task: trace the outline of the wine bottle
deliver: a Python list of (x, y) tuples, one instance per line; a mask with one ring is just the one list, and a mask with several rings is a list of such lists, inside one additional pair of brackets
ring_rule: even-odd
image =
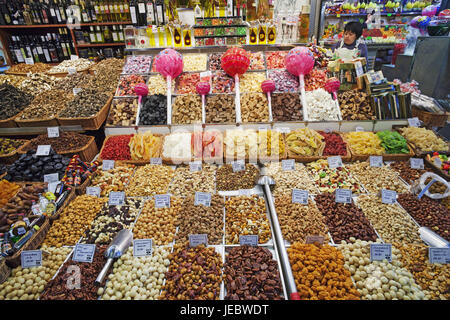
[(145, 2), (145, 0), (138, 0), (138, 25), (141, 26), (145, 26), (147, 21), (146, 15), (147, 17), (147, 12)]
[(137, 5), (136, 0), (130, 0), (130, 2), (129, 7), (132, 24), (136, 26), (138, 25), (137, 16)]

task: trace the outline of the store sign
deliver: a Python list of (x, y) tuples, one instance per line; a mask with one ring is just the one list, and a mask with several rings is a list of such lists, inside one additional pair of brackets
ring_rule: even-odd
[(86, 187), (86, 194), (91, 196), (100, 197), (101, 192), (101, 188), (99, 187)]
[(282, 167), (283, 171), (291, 171), (295, 169), (295, 161), (294, 159), (291, 159), (287, 160), (282, 160)]
[(76, 244), (72, 259), (74, 261), (79, 262), (83, 262), (92, 263), (95, 252), (96, 246), (95, 244)]
[(48, 127), (47, 130), (48, 138), (58, 138), (60, 134), (59, 133), (59, 127)]
[(430, 247), (429, 250), (429, 262), (432, 263), (449, 264), (450, 262), (450, 248), (444, 248)]
[(21, 254), (21, 267), (24, 268), (38, 267), (42, 266), (42, 251), (40, 250), (26, 250), (28, 251), (23, 251)]
[(150, 164), (153, 165), (162, 165), (162, 158), (151, 158), (150, 160)]
[(385, 259), (391, 262), (392, 258), (392, 245), (390, 244), (381, 244), (375, 243), (377, 244), (370, 244), (370, 260), (373, 261), (381, 261)]
[(342, 158), (339, 156), (334, 156), (332, 157), (328, 157), (327, 159), (329, 168), (337, 168), (342, 167)]
[(170, 208), (170, 195), (166, 194), (162, 194), (164, 195), (156, 195), (154, 196), (155, 204), (155, 208)]
[(387, 204), (393, 204), (396, 202), (397, 196), (397, 195), (396, 191), (384, 189), (381, 190), (382, 203)]
[(211, 193), (200, 192), (196, 192), (195, 195), (195, 201), (194, 205), (198, 206), (199, 205), (210, 206), (211, 202)]
[(123, 205), (125, 200), (125, 193), (123, 192), (112, 192), (112, 190), (109, 194), (109, 202), (108, 202), (110, 206), (115, 205)]
[(420, 120), (416, 117), (412, 118), (408, 118), (408, 122), (410, 127), (420, 127)]
[(190, 170), (191, 172), (195, 172), (202, 171), (202, 162), (200, 161), (189, 162)]
[(51, 145), (38, 145), (37, 147), (36, 156), (48, 156), (50, 153)]
[(102, 170), (104, 171), (108, 171), (112, 169), (114, 169), (115, 165), (115, 160), (103, 160), (102, 166)]
[(134, 257), (151, 256), (153, 252), (152, 248), (153, 244), (153, 240), (151, 239), (135, 239), (137, 240), (133, 240), (133, 253)]
[(237, 172), (245, 170), (245, 160), (235, 160), (237, 161), (233, 161), (232, 164), (233, 172)]
[(246, 245), (253, 246), (257, 246), (259, 240), (258, 235), (240, 235), (239, 238), (239, 242), (241, 246)]
[(424, 169), (424, 160), (421, 158), (410, 158), (410, 167), (413, 169)]
[(383, 157), (381, 156), (370, 156), (369, 161), (370, 159), (370, 166), (373, 167), (382, 167), (383, 165)]
[(349, 189), (336, 189), (335, 196), (335, 202), (340, 203), (345, 203), (350, 204), (352, 201), (352, 191)]
[(190, 235), (189, 236), (189, 243), (190, 247), (195, 247), (199, 245), (203, 244), (206, 246), (208, 245), (208, 241), (207, 234), (192, 234)]
[(305, 205), (309, 204), (308, 203), (308, 199), (309, 193), (307, 190), (293, 189), (292, 192), (292, 203), (299, 203)]

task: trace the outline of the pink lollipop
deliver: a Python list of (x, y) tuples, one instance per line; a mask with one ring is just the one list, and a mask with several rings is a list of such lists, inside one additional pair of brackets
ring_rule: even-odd
[(205, 123), (206, 119), (205, 110), (205, 95), (209, 93), (210, 91), (210, 83), (208, 82), (200, 82), (196, 84), (196, 92), (202, 96), (202, 123)]
[[(141, 105), (142, 97), (148, 95), (148, 87), (147, 85), (143, 83), (138, 83), (140, 84), (135, 85), (134, 89), (135, 93), (139, 96), (138, 105), (139, 106)], [(138, 107), (136, 119), (137, 119), (138, 122), (140, 108)], [(137, 126), (137, 123), (136, 124)]]
[(332, 94), (339, 114), (339, 120), (342, 120), (342, 117), (341, 112), (339, 106), (337, 95), (337, 92), (340, 86), (340, 82), (336, 77), (332, 77), (327, 80), (325, 84), (325, 88), (328, 92)]
[(176, 78), (182, 72), (183, 68), (183, 60), (182, 55), (178, 52), (170, 48), (168, 48), (163, 50), (155, 57), (154, 61), (156, 70), (167, 79), (167, 117), (168, 124), (171, 124), (171, 107), (171, 83), (172, 79)]
[(306, 75), (313, 69), (315, 61), (312, 52), (306, 47), (295, 47), (289, 51), (285, 58), (286, 69), (292, 74), (299, 77), (300, 83), (300, 88), (304, 115), (304, 119), (308, 119), (307, 115), (306, 100), (304, 80), (304, 76)]
[(274, 81), (270, 79), (265, 79), (261, 84), (261, 88), (263, 92), (267, 94), (268, 98), (269, 112), (269, 121), (272, 121), (272, 116), (271, 97), (271, 92), (275, 91), (275, 83)]

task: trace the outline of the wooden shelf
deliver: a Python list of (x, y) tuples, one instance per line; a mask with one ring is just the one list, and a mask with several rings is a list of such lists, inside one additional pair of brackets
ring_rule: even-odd
[[(51, 28), (70, 27), (68, 28), (73, 27), (76, 25), (62, 24), (41, 24), (37, 25), (0, 25), (0, 29), (12, 29), (31, 28)], [(115, 25), (119, 25), (132, 24), (132, 22), (130, 21), (124, 21), (120, 22), (110, 22), (84, 23), (80, 24), (81, 27), (90, 26), (102, 26)]]
[(92, 44), (78, 44), (75, 46), (79, 48), (92, 47), (99, 47), (116, 46), (125, 46), (125, 42), (120, 42), (122, 43), (104, 43), (96, 44), (98, 43)]

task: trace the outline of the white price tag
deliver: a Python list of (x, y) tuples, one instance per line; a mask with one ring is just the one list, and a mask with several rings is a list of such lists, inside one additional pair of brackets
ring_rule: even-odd
[(72, 259), (74, 261), (81, 262), (85, 262), (92, 263), (95, 252), (96, 247), (95, 244), (76, 244)]
[(73, 88), (73, 95), (76, 95), (82, 91), (82, 88)]
[(211, 202), (211, 193), (200, 192), (196, 192), (195, 195), (195, 203), (193, 203), (197, 206), (198, 205), (210, 206)]
[(23, 268), (38, 267), (42, 266), (42, 254), (41, 250), (26, 250), (28, 251), (23, 251), (21, 254), (21, 267)]
[(414, 127), (420, 127), (420, 119), (419, 121), (418, 117), (413, 117), (415, 118), (408, 118), (408, 120), (409, 126)]
[(110, 206), (115, 205), (123, 205), (125, 200), (125, 193), (123, 192), (112, 192), (112, 190), (109, 194), (109, 204)]
[(310, 235), (308, 236), (307, 236), (305, 241), (307, 245), (308, 244), (313, 244), (315, 242), (319, 242), (317, 243), (323, 244), (324, 242), (324, 237), (322, 236), (314, 235), (316, 236)]
[(52, 182), (48, 183), (48, 189), (47, 187), (48, 192), (55, 193), (56, 189), (56, 188), (60, 182), (61, 181), (55, 181), (57, 182)]
[(342, 167), (342, 158), (339, 156), (334, 156), (332, 157), (328, 157), (327, 159), (329, 168), (337, 168)]
[(99, 187), (86, 187), (86, 194), (89, 195), (97, 197), (100, 197), (101, 192), (101, 188)]
[(59, 180), (58, 173), (54, 173), (52, 174), (48, 174), (44, 175), (44, 182), (50, 183), (54, 182), (58, 182)]
[(324, 132), (329, 134), (330, 133), (333, 131), (331, 128), (326, 128), (325, 127)]
[(382, 199), (382, 203), (387, 204), (393, 204), (395, 203), (397, 198), (397, 194), (396, 191), (384, 189), (382, 189), (381, 192)]
[(287, 127), (280, 127), (275, 130), (279, 131), (281, 133), (289, 134), (291, 131), (291, 129)]
[(358, 125), (355, 129), (356, 132), (364, 132), (365, 131), (363, 127), (359, 126)]
[(47, 128), (48, 138), (58, 138), (59, 136), (59, 127), (49, 127)]
[(424, 160), (421, 158), (410, 158), (410, 167), (413, 169), (424, 169)]
[(107, 171), (113, 169), (114, 169), (115, 165), (115, 160), (103, 160), (102, 169), (103, 171)]
[(429, 250), (429, 262), (432, 263), (449, 264), (450, 262), (450, 248), (447, 247), (445, 248), (430, 247)]
[(263, 125), (264, 126), (259, 126), (258, 129), (260, 131), (266, 131), (266, 133), (268, 129), (269, 131), (270, 127), (269, 126)]
[(152, 251), (153, 240), (151, 239), (135, 239), (137, 240), (133, 240), (133, 255), (136, 257), (148, 256), (152, 256)]
[(435, 158), (433, 161), (434, 165), (439, 168), (441, 168), (442, 164), (442, 162), (440, 158)]
[(193, 172), (202, 171), (202, 162), (200, 161), (193, 161), (195, 162), (191, 162), (189, 163), (190, 169), (190, 171)]
[(80, 58), (76, 55), (71, 55), (70, 57), (73, 62), (73, 60), (77, 60)]
[(34, 61), (33, 58), (25, 58), (25, 63), (28, 65), (34, 65)]
[(335, 202), (340, 203), (346, 203), (351, 204), (352, 200), (352, 191), (349, 189), (336, 189), (335, 198)]
[(292, 192), (292, 203), (298, 203), (306, 205), (308, 204), (308, 199), (309, 193), (307, 190), (293, 189)]
[(232, 164), (233, 172), (237, 172), (245, 170), (245, 160), (235, 160), (237, 161), (233, 161)]
[(156, 195), (154, 196), (155, 204), (155, 208), (170, 208), (170, 195), (168, 194), (164, 194), (160, 195)]
[(390, 244), (370, 244), (370, 260), (373, 261), (377, 261), (375, 260), (381, 261), (385, 259), (391, 262), (392, 258), (392, 245)]
[(207, 234), (192, 234), (190, 235), (189, 236), (189, 241), (190, 247), (195, 247), (201, 244), (204, 244), (206, 247), (208, 244)]
[(77, 72), (76, 68), (74, 67), (70, 67), (66, 70), (68, 70), (68, 74), (71, 75), (76, 74)]
[(251, 191), (253, 190), (249, 189), (239, 189), (238, 192), (239, 196), (251, 196), (252, 192)]
[(355, 69), (357, 77), (359, 77), (363, 75), (364, 73), (363, 67), (361, 62), (359, 61), (358, 60), (355, 64)]
[(162, 165), (162, 158), (151, 158), (150, 160), (150, 164), (155, 165)]
[(383, 165), (383, 157), (381, 156), (370, 156), (369, 161), (370, 159), (370, 166), (373, 167), (382, 167)]
[(52, 145), (38, 145), (37, 148), (36, 155), (39, 156), (48, 156), (50, 152), (51, 146)]
[(295, 169), (295, 161), (294, 159), (291, 159), (287, 160), (282, 160), (282, 167), (283, 171), (291, 171)]
[(257, 246), (258, 244), (258, 239), (259, 241), (258, 235), (240, 235), (239, 238), (239, 242), (241, 246), (246, 245), (253, 246)]

